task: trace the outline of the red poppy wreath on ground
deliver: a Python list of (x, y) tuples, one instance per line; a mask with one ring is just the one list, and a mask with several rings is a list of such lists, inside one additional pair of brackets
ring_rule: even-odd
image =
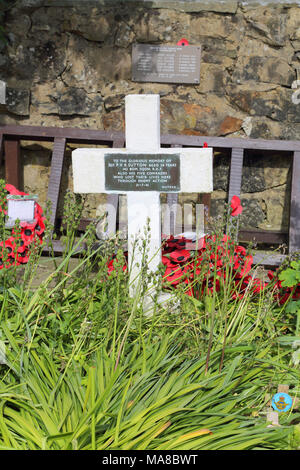
[[(184, 286), (185, 293), (190, 296), (201, 296), (206, 293), (211, 295), (214, 291), (219, 292), (224, 285), (229, 271), (233, 282), (231, 282), (232, 290), (231, 299), (242, 299), (246, 293), (259, 294), (269, 284), (249, 274), (253, 266), (253, 258), (244, 247), (239, 245), (227, 235), (220, 236), (212, 235), (207, 235), (197, 242), (199, 249), (193, 252), (185, 248), (192, 241), (182, 236), (177, 237), (171, 236), (163, 241), (162, 262), (164, 269), (162, 280), (165, 289), (177, 289), (180, 285)], [(290, 298), (295, 299), (300, 299), (300, 286), (295, 290), (283, 287), (277, 277), (276, 273), (269, 271), (268, 276), (270, 281), (275, 280), (274, 293), (274, 298), (281, 304)], [(230, 205), (230, 216), (235, 217), (241, 214), (243, 210), (239, 196), (233, 196)], [(116, 268), (112, 259), (108, 264), (108, 271), (109, 275)], [(126, 252), (123, 272), (127, 270), (127, 254)]]
[[(20, 228), (18, 229), (13, 228), (11, 236), (6, 240), (0, 242), (0, 269), (7, 268), (13, 265), (18, 265), (27, 263), (29, 259), (31, 246), (36, 243), (41, 244), (43, 239), (45, 228), (43, 212), (41, 206), (35, 202), (34, 219), (33, 223), (25, 222), (20, 222)], [(27, 195), (29, 194), (18, 190), (11, 184), (6, 184), (5, 188), (8, 194), (17, 195)], [(7, 200), (3, 201), (0, 210), (7, 214)], [(6, 259), (4, 259), (4, 249), (6, 249), (7, 254)]]

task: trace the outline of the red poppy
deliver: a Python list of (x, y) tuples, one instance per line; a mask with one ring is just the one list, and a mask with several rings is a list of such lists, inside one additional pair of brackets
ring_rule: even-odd
[(251, 291), (256, 294), (257, 293), (261, 292), (267, 285), (267, 283), (262, 281), (261, 279), (256, 278), (252, 278), (252, 280)]
[(214, 278), (209, 278), (205, 280), (204, 284), (204, 288), (206, 292), (212, 294), (215, 290), (215, 292), (219, 292), (220, 290), (220, 282), (218, 278), (216, 277), (215, 281)]
[(239, 271), (240, 276), (244, 276), (248, 274), (250, 271), (252, 267), (253, 262), (253, 258), (252, 255), (247, 255), (244, 259), (244, 263), (241, 268), (240, 273)]
[(237, 276), (241, 277), (247, 275), (251, 269), (253, 263), (253, 259), (252, 255), (246, 255), (246, 252), (247, 253), (245, 248), (241, 246), (237, 246), (234, 250), (233, 263), (234, 263), (233, 267), (237, 272)]
[(201, 267), (202, 260), (203, 259), (199, 257), (197, 258), (195, 260), (195, 258), (191, 260), (189, 264), (187, 266), (190, 272), (190, 279), (194, 279), (201, 275), (202, 271), (202, 265)]
[(203, 261), (203, 256), (197, 256), (195, 260), (194, 258), (194, 264), (196, 267), (200, 267), (202, 265)]
[(36, 219), (35, 234), (39, 237), (41, 238), (43, 236), (45, 229), (44, 218), (42, 217), (37, 217)]
[(182, 249), (183, 250), (176, 250), (170, 253), (170, 257), (171, 261), (182, 264), (182, 263), (186, 263), (190, 257), (191, 256), (190, 251)]
[(172, 235), (164, 241), (164, 252), (167, 251), (174, 250), (172, 249), (176, 248), (176, 244), (179, 239), (173, 237), (175, 236)]
[(177, 45), (182, 46), (190, 45), (189, 44), (189, 43), (187, 39), (184, 38), (180, 39), (177, 43)]
[(192, 271), (191, 275), (192, 277), (199, 276), (200, 276), (202, 271), (201, 268), (197, 267), (195, 267)]
[(241, 202), (239, 197), (237, 196), (233, 196), (231, 200), (231, 201), (230, 205), (232, 210), (231, 212), (231, 216), (236, 216), (242, 213), (243, 209), (241, 205)]
[(163, 255), (162, 256), (162, 262), (164, 265), (169, 266), (171, 263), (170, 259), (167, 257)]
[(167, 242), (165, 241), (162, 246), (162, 254), (164, 255), (168, 254), (173, 251), (174, 248), (172, 246), (168, 246)]
[(281, 282), (278, 278), (276, 274), (271, 271), (268, 271), (268, 276), (270, 280), (270, 281), (274, 281), (274, 291), (273, 291), (275, 299), (280, 303), (278, 304), (283, 304), (292, 297), (292, 289), (283, 287)]
[(18, 190), (18, 189), (14, 188), (16, 187), (10, 184), (6, 184), (5, 187), (5, 188), (10, 194), (15, 195), (28, 195), (28, 193), (23, 192)]
[(215, 236), (217, 235), (208, 235), (207, 234), (206, 239), (208, 243), (208, 246), (212, 246), (212, 243), (216, 242), (217, 237)]
[(293, 300), (299, 300), (300, 298), (300, 288), (299, 283), (298, 285), (294, 291), (292, 295)]
[(192, 241), (183, 237), (178, 237), (174, 238), (173, 236), (170, 236), (170, 238), (166, 240), (166, 249), (168, 250), (172, 249), (172, 250), (176, 249), (180, 249), (178, 250), (184, 249), (187, 243)]
[(261, 280), (257, 278), (254, 278), (250, 275), (248, 275), (244, 277), (239, 279), (237, 278), (235, 281), (236, 286), (237, 290), (233, 293), (233, 298), (243, 298), (245, 294), (247, 289), (252, 294), (256, 294), (263, 290), (266, 287), (267, 283), (266, 283)]
[(247, 252), (245, 248), (246, 247), (240, 246), (236, 246), (234, 249), (234, 253), (239, 256), (246, 256), (246, 252)]
[[(115, 272), (116, 268), (114, 264), (117, 259), (115, 256), (114, 258), (107, 263), (108, 270), (108, 274), (111, 274), (114, 270)], [(125, 272), (127, 270), (127, 266), (125, 262), (122, 267), (123, 272)]]
[(219, 256), (219, 255), (215, 253), (211, 253), (210, 256), (210, 260), (214, 262), (218, 268), (222, 267), (223, 266), (224, 256)]
[[(17, 265), (26, 263), (28, 262), (30, 253), (27, 247), (32, 243), (38, 242), (42, 243), (42, 239), (45, 228), (43, 213), (40, 204), (35, 203), (34, 217), (35, 221), (31, 224), (27, 222), (20, 223), (20, 233), (13, 228), (12, 231), (12, 236), (7, 239), (4, 243), (8, 253), (8, 261), (4, 264), (1, 257), (1, 268), (5, 267), (9, 267), (13, 264)], [(11, 195), (27, 195), (29, 194), (18, 190), (12, 184), (6, 184), (5, 188)], [(3, 201), (0, 210), (7, 214), (5, 208), (7, 200)], [(0, 246), (4, 246), (2, 241)], [(14, 262), (11, 261), (15, 258)], [(16, 249), (17, 244), (18, 248)]]
[(9, 258), (14, 258), (15, 254), (14, 253), (15, 249), (15, 245), (13, 237), (11, 237), (5, 241), (5, 247), (8, 253)]
[(18, 263), (22, 264), (26, 264), (29, 260), (29, 251), (26, 247), (21, 250), (20, 247), (17, 251), (16, 256), (15, 258)]
[[(41, 218), (43, 213), (41, 206), (37, 203), (35, 203), (34, 210), (34, 215), (35, 219)], [(45, 219), (43, 216), (43, 220)]]
[(270, 281), (274, 281), (274, 287), (279, 288), (277, 289), (282, 289), (282, 285), (281, 282), (277, 276), (273, 271), (269, 270), (267, 274), (270, 280)]
[(163, 276), (163, 281), (173, 286), (175, 286), (186, 279), (186, 277), (187, 269), (179, 265), (174, 265), (174, 267), (167, 267), (165, 272)]
[(21, 229), (21, 239), (24, 241), (25, 245), (28, 245), (34, 240), (35, 236), (35, 232), (36, 222), (31, 223), (31, 224), (27, 222), (22, 222), (20, 223)]
[(231, 240), (230, 236), (226, 234), (224, 234), (221, 240), (223, 243), (230, 242)]
[(187, 286), (187, 289), (183, 292), (187, 295), (193, 297), (195, 297), (195, 294), (193, 286), (191, 284), (189, 279), (185, 279), (184, 282)]

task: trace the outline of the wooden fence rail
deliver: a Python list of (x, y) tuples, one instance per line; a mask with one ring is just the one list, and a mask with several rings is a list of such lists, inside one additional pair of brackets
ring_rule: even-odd
[[(240, 230), (239, 239), (243, 241), (255, 241), (269, 244), (288, 243), (289, 253), (300, 252), (300, 141), (269, 140), (202, 136), (192, 136), (167, 134), (161, 136), (161, 145), (165, 147), (202, 147), (205, 142), (215, 150), (231, 149), (228, 201), (234, 194), (240, 196), (242, 179), (243, 163), (245, 150), (263, 150), (285, 152), (286, 157), (292, 159), (292, 182), (290, 200), (290, 220), (288, 232), (255, 230)], [(0, 128), (0, 164), (4, 153), (5, 165), (5, 177), (7, 182), (20, 188), (21, 176), (21, 165), (20, 142), (22, 140), (53, 142), (53, 148), (48, 190), (48, 198), (52, 204), (52, 221), (54, 225), (57, 221), (57, 210), (65, 150), (67, 143), (93, 145), (106, 145), (110, 147), (121, 148), (125, 146), (125, 137), (123, 132), (111, 132), (87, 129), (7, 125)], [(255, 261), (266, 265), (275, 266), (280, 264), (284, 260), (284, 255), (273, 255), (266, 258), (257, 252)], [(118, 203), (118, 195), (108, 195), (108, 202), (116, 207)], [(173, 205), (176, 201), (176, 195), (170, 193), (167, 198), (168, 204)], [(203, 195), (203, 202), (210, 209), (210, 195)], [(174, 215), (171, 211), (171, 227), (175, 227)], [(88, 221), (82, 219), (81, 227), (83, 230)], [(116, 220), (112, 222), (116, 224)]]

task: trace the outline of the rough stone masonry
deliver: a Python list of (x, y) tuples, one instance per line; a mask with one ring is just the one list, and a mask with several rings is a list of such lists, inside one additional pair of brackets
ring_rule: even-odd
[[(95, 128), (107, 130), (124, 130), (124, 98), (125, 94), (158, 93), (161, 100), (161, 134), (169, 133), (276, 139), (300, 139), (300, 105), (293, 98), (300, 84), (300, 1), (265, 1), (154, 0), (150, 1), (85, 0), (19, 0), (3, 2), (1, 17), (5, 40), (0, 40), (0, 79), (6, 83), (6, 103), (0, 106), (0, 124), (11, 124)], [(243, 226), (284, 230), (288, 222), (288, 199), (290, 184), (290, 163), (280, 155), (259, 154), (247, 152), (242, 187), (242, 201), (245, 207)], [(131, 81), (131, 48), (133, 43), (146, 43), (173, 45), (184, 36), (191, 45), (202, 45), (200, 85), (139, 83)], [(22, 143), (25, 190), (39, 194), (40, 203), (45, 202), (51, 153), (50, 146)], [(212, 198), (212, 214), (218, 214), (226, 199), (229, 167), (228, 153), (220, 153), (215, 155), (214, 170), (214, 192)], [(72, 188), (71, 153), (74, 147), (68, 147), (64, 171), (62, 197), (67, 187)], [(89, 195), (85, 215), (95, 216), (100, 204), (105, 202), (105, 195)], [(197, 194), (182, 194), (180, 201), (185, 202), (197, 201)]]

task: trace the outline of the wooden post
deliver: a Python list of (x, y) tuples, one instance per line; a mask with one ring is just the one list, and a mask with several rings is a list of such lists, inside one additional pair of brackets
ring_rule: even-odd
[(19, 140), (5, 140), (4, 146), (5, 158), (5, 179), (7, 183), (14, 185), (18, 189), (20, 189), (21, 183), (21, 163), (20, 148), (20, 144)]
[[(242, 174), (243, 163), (244, 149), (240, 148), (232, 148), (230, 172), (229, 188), (228, 201), (230, 205), (231, 200), (234, 195), (240, 197), (241, 192)], [(232, 224), (230, 220), (227, 229), (227, 233), (230, 235), (232, 231)], [(236, 238), (237, 236), (239, 234), (236, 234)]]
[(0, 133), (0, 166), (2, 165), (3, 159), (3, 144), (4, 140), (3, 133)]
[(50, 177), (49, 176), (48, 194), (47, 199), (51, 201), (52, 205), (51, 224), (55, 225), (57, 209), (60, 189), (62, 172), (64, 155), (66, 143), (66, 138), (62, 137), (63, 138), (57, 137), (54, 140), (53, 152), (52, 155)]
[(300, 152), (294, 152), (293, 161), (292, 177), (291, 192), (290, 220), (289, 235), (289, 254), (300, 250), (300, 219), (299, 215), (300, 199)]

